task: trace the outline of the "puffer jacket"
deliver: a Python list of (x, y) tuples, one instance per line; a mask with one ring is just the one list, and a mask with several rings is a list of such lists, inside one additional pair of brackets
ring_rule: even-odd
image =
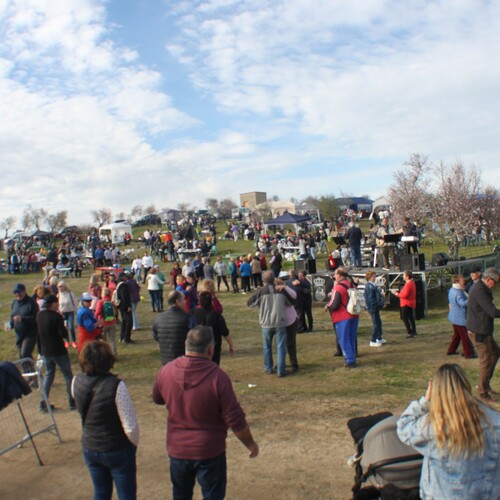
[(153, 324), (153, 337), (159, 344), (161, 361), (164, 365), (169, 362), (178, 357), (184, 355), (185, 349), (185, 340), (190, 327), (190, 315), (178, 307), (174, 305), (158, 315)]
[(453, 324), (459, 326), (466, 326), (467, 309), (467, 305), (468, 299), (466, 294), (459, 284), (453, 284), (448, 293), (449, 309), (448, 320)]

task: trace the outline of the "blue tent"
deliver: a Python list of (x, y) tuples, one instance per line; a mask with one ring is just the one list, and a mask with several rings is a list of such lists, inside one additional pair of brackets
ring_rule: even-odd
[(301, 215), (289, 213), (287, 210), (282, 215), (275, 218), (271, 220), (265, 222), (265, 225), (281, 225), (279, 226), (290, 224), (294, 225), (311, 220), (311, 217), (308, 215)]

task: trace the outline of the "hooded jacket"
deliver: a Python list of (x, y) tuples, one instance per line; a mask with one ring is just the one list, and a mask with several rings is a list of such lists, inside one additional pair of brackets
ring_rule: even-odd
[(234, 393), (231, 382), (226, 373), (210, 360), (197, 357), (182, 356), (164, 366), (158, 373), (153, 388), (153, 402), (166, 405), (168, 411), (167, 428), (167, 451), (170, 456), (178, 459), (195, 460), (205, 460), (219, 456), (225, 452), (227, 429), (231, 428), (234, 432), (242, 432), (247, 426), (245, 415)]

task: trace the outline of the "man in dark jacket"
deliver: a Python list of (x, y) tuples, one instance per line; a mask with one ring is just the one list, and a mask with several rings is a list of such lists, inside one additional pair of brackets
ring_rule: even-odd
[(349, 243), (350, 250), (351, 254), (352, 265), (355, 267), (362, 268), (361, 247), (361, 241), (363, 237), (362, 231), (358, 226), (351, 222), (349, 225), (350, 226), (347, 232), (344, 237)]
[[(70, 411), (75, 409), (75, 403), (71, 395), (71, 385), (73, 376), (71, 366), (71, 362), (67, 350), (64, 345), (64, 340), (68, 334), (64, 324), (64, 320), (62, 316), (58, 311), (59, 306), (57, 296), (50, 294), (44, 298), (44, 309), (38, 313), (37, 317), (38, 331), (38, 350), (43, 359), (46, 369), (46, 375), (43, 385), (44, 390), (48, 399), (55, 374), (56, 366), (59, 367), (65, 379)], [(44, 401), (43, 400), (40, 405), (41, 411), (48, 411)]]
[(382, 337), (382, 324), (380, 316), (380, 310), (384, 307), (385, 301), (381, 291), (379, 287), (375, 285), (376, 275), (375, 271), (370, 271), (365, 275), (366, 283), (364, 294), (366, 308), (372, 319), (372, 335), (370, 343), (369, 342), (370, 347), (380, 347), (387, 342)]
[(131, 344), (136, 343), (131, 339), (132, 325), (133, 327), (132, 306), (130, 293), (130, 289), (127, 283), (128, 277), (125, 272), (120, 272), (118, 276), (118, 284), (115, 292), (116, 296), (116, 304), (121, 316), (121, 323), (120, 342), (127, 344)]
[(38, 306), (35, 300), (27, 295), (25, 284), (17, 284), (13, 291), (15, 298), (11, 305), (10, 326), (15, 329), (16, 339), (16, 345), (20, 359), (32, 357), (32, 354), (37, 341), (37, 329), (36, 316), (38, 312)]
[(500, 278), (500, 273), (494, 268), (487, 268), (483, 274), (482, 279), (471, 288), (468, 301), (466, 327), (470, 338), (475, 345), (479, 358), (480, 372), (478, 388), (480, 397), (486, 400), (495, 400), (492, 396), (497, 394), (491, 389), (490, 382), (494, 373), (497, 362), (500, 356), (500, 348), (493, 337), (494, 327), (494, 318), (500, 317), (500, 309), (496, 308), (493, 302), (493, 297), (492, 290), (498, 282)]
[(167, 299), (168, 309), (158, 315), (153, 324), (153, 337), (159, 344), (161, 361), (163, 365), (184, 354), (186, 337), (191, 325), (191, 317), (185, 311), (186, 300), (184, 294), (176, 290), (170, 293)]

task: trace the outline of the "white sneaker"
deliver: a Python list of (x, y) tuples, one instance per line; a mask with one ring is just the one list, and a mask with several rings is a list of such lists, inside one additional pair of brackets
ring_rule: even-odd
[(381, 347), (383, 344), (381, 342), (377, 341), (376, 342), (370, 341), (370, 344), (369, 342), (370, 347)]
[(378, 342), (382, 344), (386, 344), (387, 342), (387, 340), (382, 338), (377, 340), (379, 341)]

